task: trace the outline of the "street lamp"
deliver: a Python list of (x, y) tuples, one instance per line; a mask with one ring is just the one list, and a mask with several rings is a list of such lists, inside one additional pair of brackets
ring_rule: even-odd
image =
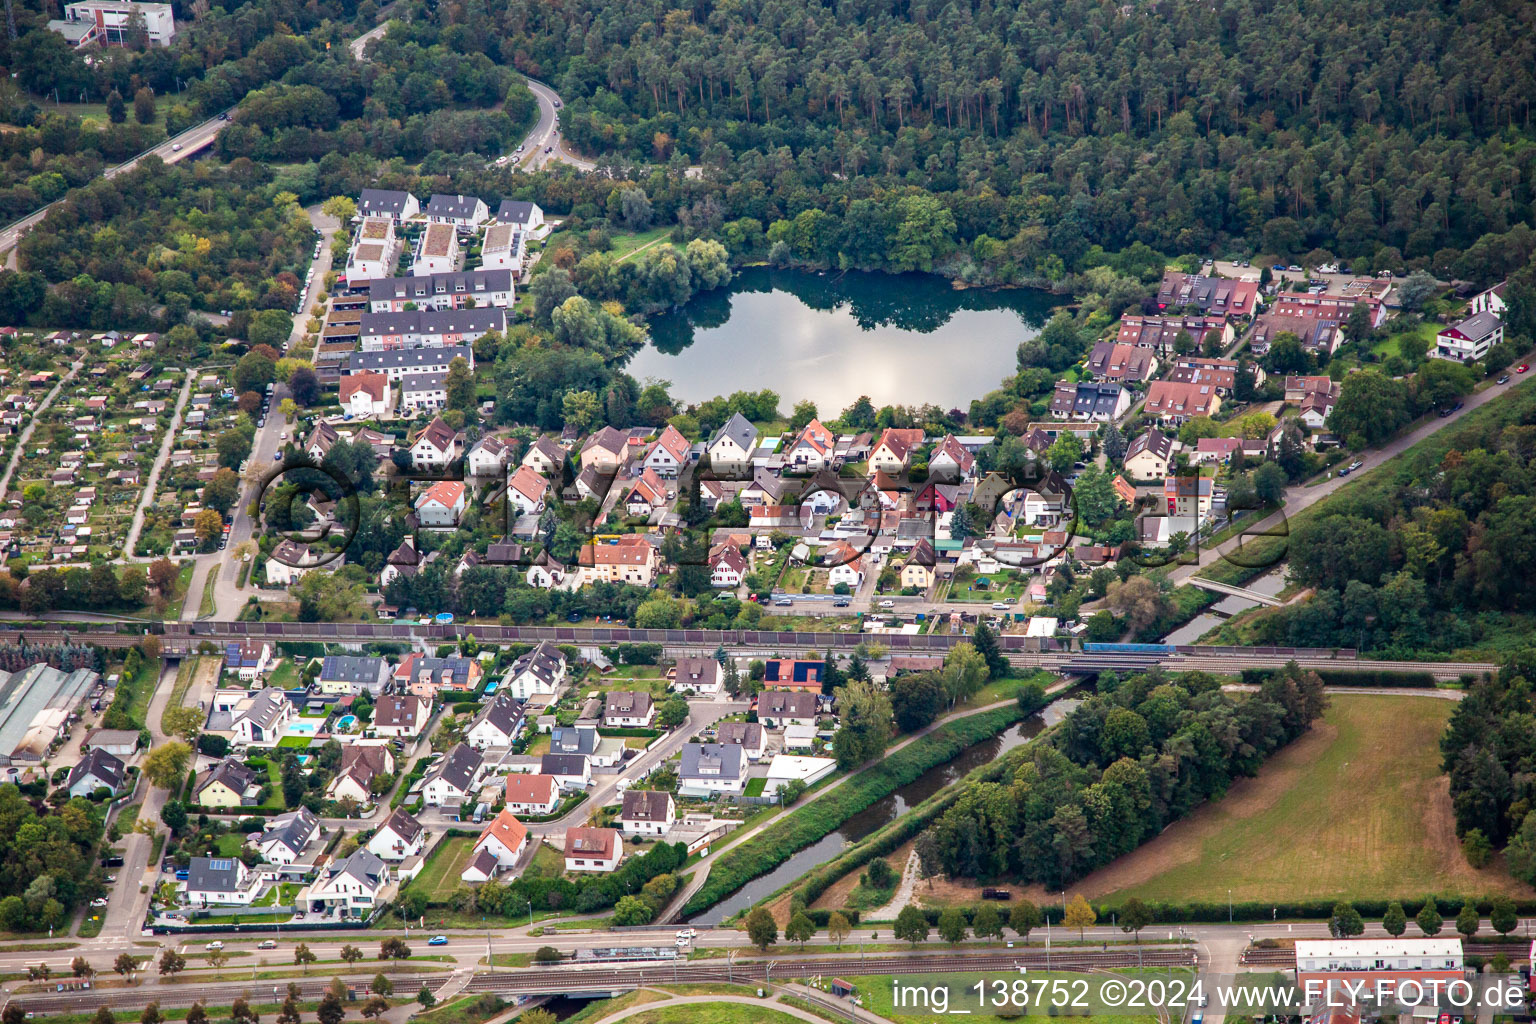
[(1232, 891), (1229, 887), (1228, 891), (1229, 903), (1229, 924), (1233, 923), (1232, 895)]
[(736, 948), (729, 951), (727, 959), (728, 973), (728, 982), (733, 983), (733, 970), (734, 960), (739, 952)]

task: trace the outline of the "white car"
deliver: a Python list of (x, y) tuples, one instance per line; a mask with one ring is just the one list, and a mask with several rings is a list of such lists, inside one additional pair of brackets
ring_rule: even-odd
[(215, 940), (215, 941), (210, 942), (206, 945), (205, 949), (209, 951), (218, 951), (224, 948), (222, 941)]
[(90, 906), (96, 908), (106, 907), (110, 901), (105, 896), (91, 901)]

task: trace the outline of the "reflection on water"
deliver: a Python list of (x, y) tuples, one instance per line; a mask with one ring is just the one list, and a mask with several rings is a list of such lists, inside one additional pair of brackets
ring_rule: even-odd
[(1017, 344), (1037, 334), (1059, 299), (1039, 290), (956, 290), (938, 276), (918, 274), (828, 273), (746, 268), (727, 287), (702, 294), (678, 310), (651, 319), (652, 344), (633, 357), (628, 371), (637, 377), (671, 380), (673, 395), (693, 402), (738, 390), (774, 389), (790, 404), (808, 397), (827, 415), (834, 415), (865, 393), (876, 405), (929, 403), (964, 408), (1015, 371)]
[(690, 919), (694, 923), (717, 924), (760, 900), (813, 868), (834, 858), (846, 847), (864, 838), (916, 805), (975, 769), (1030, 740), (1046, 728), (1057, 723), (1080, 702), (1072, 700), (1057, 700), (1041, 712), (1011, 727), (998, 735), (967, 748), (950, 761), (929, 770), (916, 779), (846, 820), (839, 828), (816, 843), (800, 851), (773, 871), (755, 879), (727, 898)]

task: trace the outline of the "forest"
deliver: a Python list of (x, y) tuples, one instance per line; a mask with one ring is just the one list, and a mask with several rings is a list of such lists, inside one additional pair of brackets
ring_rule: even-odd
[(1442, 770), (1448, 774), (1457, 830), (1470, 863), (1481, 868), (1496, 849), (1503, 849), (1510, 873), (1529, 884), (1536, 884), (1536, 775), (1536, 718), (1532, 712), (1532, 678), (1536, 678), (1536, 663), (1527, 651), (1510, 660), (1496, 678), (1477, 682), (1457, 705), (1441, 742)]
[(1255, 776), (1268, 756), (1308, 730), (1327, 705), (1322, 679), (1291, 664), (1267, 677), (1256, 693), (1224, 693), (1217, 678), (1197, 671), (1170, 676), (1159, 669), (1121, 681), (1108, 674), (1099, 678), (1098, 692), (1070, 714), (1048, 742), (1028, 745), (1010, 777), (969, 787), (919, 838), (916, 847), (927, 871), (976, 880), (1007, 879), (1059, 889), (1130, 851), (1206, 801), (1221, 797), (1237, 779)]

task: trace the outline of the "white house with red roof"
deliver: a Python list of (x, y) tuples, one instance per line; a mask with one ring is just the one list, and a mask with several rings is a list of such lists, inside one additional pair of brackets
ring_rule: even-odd
[(654, 472), (657, 476), (668, 479), (677, 477), (690, 460), (691, 446), (685, 437), (669, 423), (662, 432), (647, 454), (644, 465), (646, 469)]
[(623, 856), (623, 844), (621, 834), (615, 829), (583, 827), (573, 827), (566, 830), (564, 851), (566, 871), (587, 871), (610, 872), (617, 868)]
[(429, 528), (445, 528), (457, 526), (459, 519), (466, 507), (465, 485), (458, 481), (438, 481), (420, 495), (415, 504), (416, 513), (421, 526)]
[(625, 506), (630, 515), (639, 516), (647, 516), (657, 509), (665, 507), (671, 495), (668, 486), (648, 465), (631, 487), (625, 498)]
[(748, 570), (747, 561), (734, 544), (720, 544), (708, 561), (711, 572), (711, 586), (731, 589), (739, 586)]
[(460, 454), (464, 439), (462, 432), (456, 432), (439, 417), (433, 419), (417, 436), (411, 447), (412, 463), (417, 468), (439, 468), (451, 464)]
[(498, 477), (502, 475), (511, 457), (511, 448), (505, 440), (491, 434), (480, 439), (468, 452), (465, 462), (465, 468), (469, 475), (479, 477)]
[(897, 428), (887, 428), (881, 435), (871, 452), (868, 462), (869, 471), (899, 474), (910, 467), (913, 451), (923, 443), (926, 433), (920, 428), (903, 429)]
[(822, 563), (830, 566), (828, 573), (828, 583), (833, 587), (843, 583), (856, 591), (864, 580), (864, 565), (861, 552), (846, 541), (839, 541), (825, 547), (822, 556)]
[(929, 480), (952, 483), (968, 478), (973, 472), (975, 461), (973, 454), (951, 434), (947, 434), (935, 447), (928, 458)]
[(364, 372), (342, 376), (339, 387), (339, 398), (343, 410), (358, 418), (366, 418), (385, 415), (392, 409), (391, 394), (388, 375), (374, 372)]
[(508, 479), (507, 486), (508, 498), (517, 509), (519, 515), (536, 515), (543, 512), (545, 505), (545, 499), (550, 486), (548, 481), (536, 471), (527, 466), (522, 466)]
[(505, 869), (514, 866), (526, 847), (528, 840), (527, 828), (519, 821), (509, 809), (503, 809), (494, 819), (485, 826), (476, 842), (474, 849), (476, 855), (487, 850), (495, 857), (498, 868)]
[(541, 816), (553, 813), (560, 803), (560, 791), (556, 780), (552, 775), (520, 773), (515, 772), (506, 776), (505, 793), (505, 809), (516, 814)]
[(832, 460), (835, 450), (836, 436), (817, 419), (813, 418), (798, 434), (786, 454), (787, 462), (786, 468), (792, 472), (816, 472), (826, 467)]

